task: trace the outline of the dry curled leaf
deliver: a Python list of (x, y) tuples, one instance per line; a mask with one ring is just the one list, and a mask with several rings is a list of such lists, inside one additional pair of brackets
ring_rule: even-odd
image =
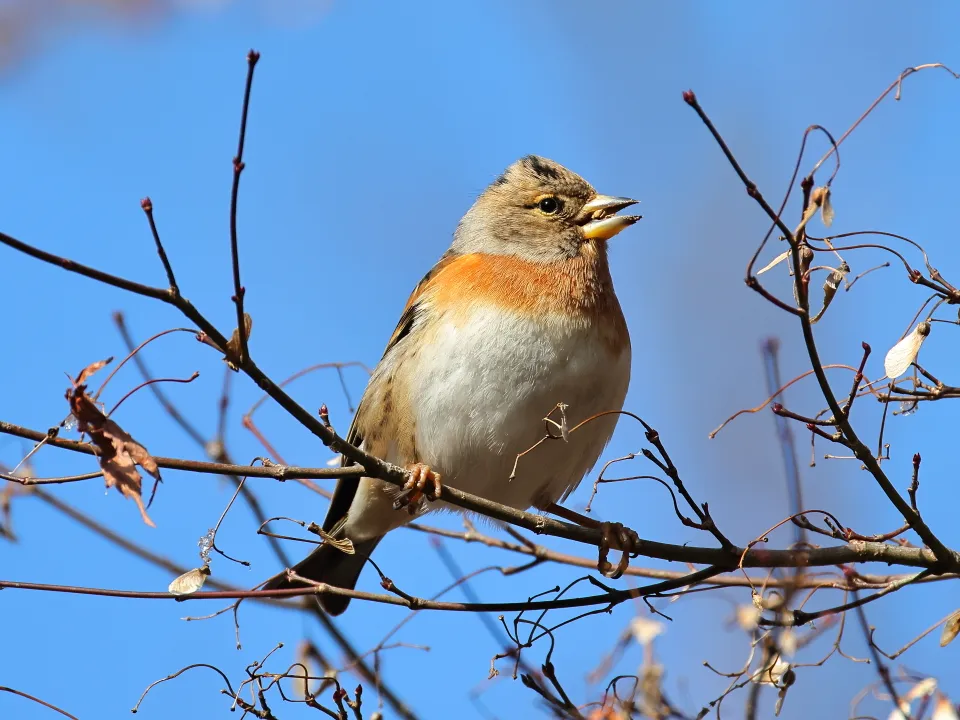
[[(201, 332), (196, 335), (196, 339), (204, 344), (214, 348), (225, 355), (223, 360), (231, 370), (236, 372), (240, 369), (233, 360), (233, 358), (239, 358), (241, 349), (240, 330), (236, 327), (227, 343), (225, 350), (205, 332)], [(248, 313), (244, 313), (243, 320), (243, 331), (245, 340), (249, 340), (252, 328), (252, 318)]]
[(349, 538), (336, 538), (335, 536), (342, 526), (342, 522), (333, 528), (331, 532), (327, 532), (314, 522), (306, 527), (307, 531), (320, 536), (324, 544), (328, 544), (347, 554), (355, 554), (355, 549), (353, 543)]
[(86, 433), (97, 448), (97, 459), (103, 472), (107, 488), (115, 487), (125, 496), (134, 500), (145, 523), (152, 527), (156, 526), (148, 515), (142, 499), (142, 478), (135, 466), (139, 465), (159, 482), (160, 475), (157, 463), (145, 448), (135, 440), (114, 421), (106, 417), (96, 406), (86, 391), (86, 386), (81, 384), (67, 391), (66, 395), (72, 414), (77, 420), (78, 432)]
[(884, 361), (884, 366), (887, 377), (894, 380), (903, 374), (915, 361), (923, 342), (930, 333), (931, 323), (923, 321), (917, 324), (913, 331), (904, 337), (889, 350)]
[(849, 265), (844, 261), (838, 269), (830, 268), (831, 272), (823, 284), (823, 304), (820, 310), (811, 320), (811, 324), (814, 324), (820, 320), (835, 296), (841, 284), (850, 270)]
[(940, 639), (940, 646), (944, 647), (954, 640), (960, 632), (960, 609), (951, 615), (944, 624)]
[(658, 663), (646, 663), (641, 667), (639, 689), (640, 701), (638, 710), (646, 717), (657, 718), (668, 716), (663, 699), (663, 687), (664, 667)]
[[(240, 328), (235, 328), (227, 345), (227, 355), (224, 359), (230, 369), (236, 372), (240, 369), (230, 358), (240, 358), (241, 342)], [(248, 313), (244, 313), (243, 318), (243, 339), (248, 340), (250, 336), (252, 328), (252, 318)]]
[(81, 385), (86, 383), (87, 379), (95, 373), (110, 363), (111, 363), (114, 358), (112, 356), (103, 360), (95, 362), (85, 367), (72, 382), (76, 386)]
[(192, 569), (173, 580), (168, 587), (168, 591), (172, 594), (177, 595), (186, 595), (194, 593), (201, 589), (206, 579), (211, 573), (208, 564), (201, 567)]

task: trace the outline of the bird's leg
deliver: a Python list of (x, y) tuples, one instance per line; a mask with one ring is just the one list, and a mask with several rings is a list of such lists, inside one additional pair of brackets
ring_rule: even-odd
[(407, 466), (410, 476), (404, 485), (403, 489), (394, 502), (393, 506), (395, 510), (406, 507), (411, 515), (416, 511), (417, 503), (424, 496), (432, 502), (438, 499), (442, 492), (441, 475), (433, 471), (426, 465), (422, 463), (415, 463)]
[[(606, 522), (598, 521), (559, 505), (552, 503), (541, 509), (547, 512), (584, 527), (600, 530), (602, 535), (599, 548), (598, 569), (604, 576), (613, 579), (621, 577), (628, 566), (631, 554), (635, 555), (635, 549), (639, 543), (639, 537), (636, 532), (619, 523)], [(610, 548), (620, 550), (622, 555), (617, 565), (613, 566), (607, 559)]]

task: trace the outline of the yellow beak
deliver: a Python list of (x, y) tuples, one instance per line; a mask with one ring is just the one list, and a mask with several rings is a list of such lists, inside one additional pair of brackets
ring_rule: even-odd
[(585, 204), (581, 211), (581, 215), (584, 219), (583, 232), (585, 238), (590, 239), (608, 240), (643, 217), (641, 216), (618, 216), (613, 214), (638, 202), (633, 199), (603, 195), (597, 195)]

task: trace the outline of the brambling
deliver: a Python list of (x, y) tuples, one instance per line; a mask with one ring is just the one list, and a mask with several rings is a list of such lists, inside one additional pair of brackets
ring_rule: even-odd
[[(567, 429), (602, 412), (621, 410), (630, 378), (631, 356), (629, 334), (610, 276), (605, 242), (640, 218), (614, 214), (637, 201), (598, 194), (583, 178), (555, 162), (532, 155), (515, 162), (483, 192), (458, 224), (451, 247), (415, 288), (364, 393), (346, 439), (367, 452), (412, 470), (405, 490), (372, 478), (339, 480), (322, 528), (352, 542), (356, 553), (351, 555), (326, 542), (292, 569), (300, 577), (344, 588), (354, 588), (367, 558), (387, 532), (434, 508), (457, 509), (434, 498), (441, 493), (441, 479), (460, 489), (517, 509), (544, 509), (568, 496), (592, 467), (613, 433), (619, 415), (615, 412), (595, 418), (570, 434)], [(517, 459), (544, 437), (545, 415), (563, 407), (562, 442), (545, 443)], [(322, 594), (319, 601), (334, 616), (346, 610), (350, 598)], [(284, 572), (267, 582), (269, 589), (299, 586)]]

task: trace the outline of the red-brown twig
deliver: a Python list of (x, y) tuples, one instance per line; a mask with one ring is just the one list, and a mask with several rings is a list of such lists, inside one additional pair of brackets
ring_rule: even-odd
[(0, 692), (5, 692), (20, 696), (34, 702), (58, 713), (72, 720), (78, 720), (77, 717), (62, 709), (46, 701), (22, 691), (4, 686), (0, 686)]
[(233, 168), (233, 177), (230, 206), (230, 243), (233, 275), (234, 293), (233, 299), (236, 307), (237, 327), (239, 331), (239, 365), (243, 365), (248, 356), (248, 333), (244, 332), (244, 301), (245, 289), (241, 283), (237, 228), (237, 218), (240, 178), (244, 168), (243, 155), (249, 106), (254, 70), (261, 55), (257, 52), (251, 49), (247, 55), (248, 69), (245, 85), (237, 152), (232, 162)]

